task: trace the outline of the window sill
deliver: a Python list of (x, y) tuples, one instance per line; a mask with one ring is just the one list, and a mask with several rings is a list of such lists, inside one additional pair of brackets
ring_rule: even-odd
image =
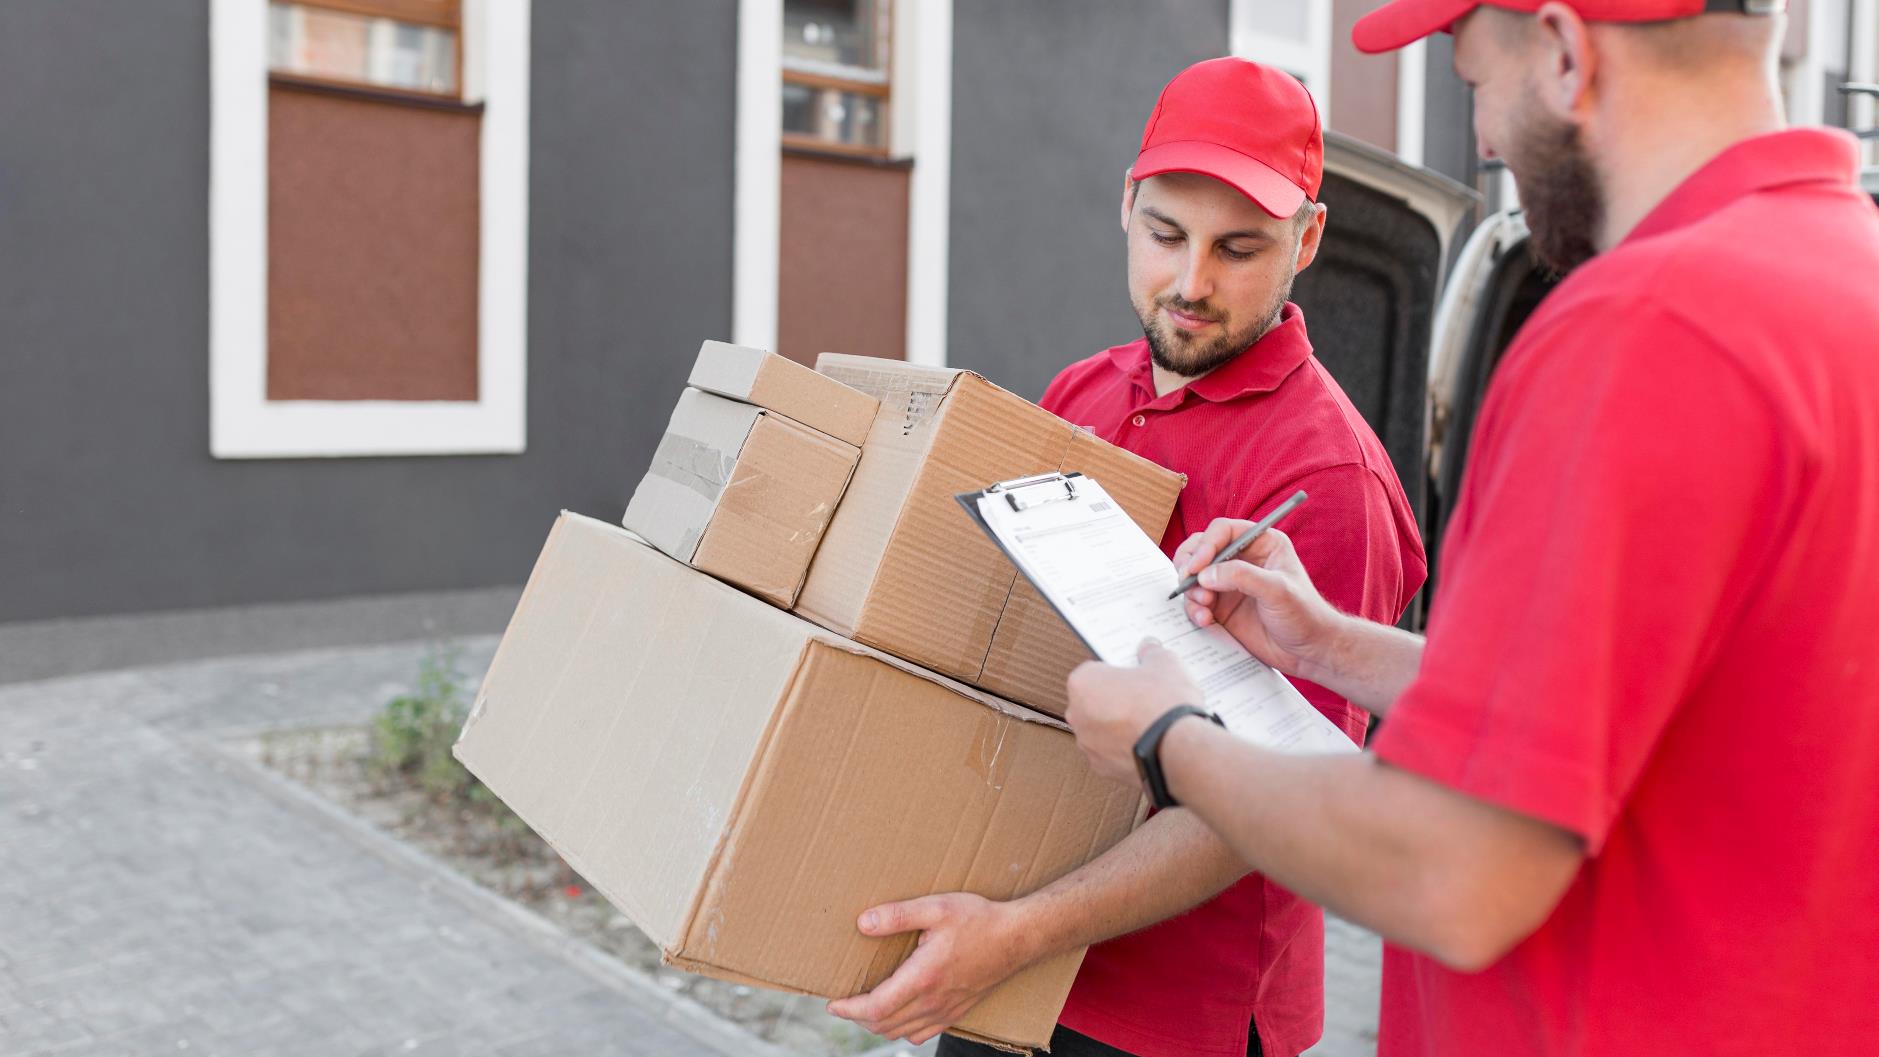
[(893, 158), (872, 152), (864, 153), (857, 150), (847, 150), (819, 145), (812, 145), (786, 138), (781, 147), (782, 154), (787, 157), (797, 157), (836, 162), (871, 168), (907, 171), (913, 167), (913, 158)]
[(351, 84), (292, 74), (270, 72), (269, 87), (358, 100), (468, 114), (481, 114), (485, 108), (483, 103), (467, 103), (457, 98), (378, 86)]

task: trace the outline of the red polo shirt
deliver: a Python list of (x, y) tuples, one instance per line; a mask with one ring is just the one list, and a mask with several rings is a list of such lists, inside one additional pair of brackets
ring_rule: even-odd
[[(1378, 621), (1395, 622), (1425, 579), (1426, 563), (1415, 520), (1383, 446), (1312, 352), (1301, 311), (1288, 303), (1278, 326), (1232, 361), (1181, 389), (1156, 397), (1146, 341), (1120, 346), (1066, 368), (1047, 389), (1042, 406), (1124, 448), (1189, 476), (1161, 544), (1167, 553), (1218, 517), (1255, 518), (1301, 487), (1311, 499), (1284, 523), (1313, 579), (1337, 606)], [(1320, 1037), (1323, 1017), (1323, 919), (1320, 909), (1253, 874), (1188, 914), (1090, 949), (1061, 1017), (1064, 1026), (1141, 1057), (1244, 1057), (1249, 1023), (1257, 1021), (1266, 1054), (1297, 1055)], [(1360, 742), (1368, 715), (1320, 687), (1299, 683), (1308, 700)]]
[(1396, 948), (1386, 953), (1382, 1055), (1846, 1055), (1879, 1053), (1879, 510), (1879, 212), (1855, 184), (1855, 141), (1842, 133), (1807, 129), (1754, 138), (1728, 149), (1682, 184), (1618, 247), (1580, 268), (1540, 306), (1502, 362), (1483, 408), (1458, 509), (1444, 542), (1443, 575), (1418, 679), (1393, 706), (1374, 747), (1381, 760), (1579, 834), (1589, 854), (1547, 922), (1486, 972), (1463, 975)]

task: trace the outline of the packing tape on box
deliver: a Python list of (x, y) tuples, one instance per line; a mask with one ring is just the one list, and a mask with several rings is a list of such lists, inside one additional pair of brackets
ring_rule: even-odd
[(649, 473), (681, 485), (714, 502), (718, 499), (731, 477), (736, 465), (736, 455), (708, 445), (694, 439), (673, 433), (666, 433), (655, 451)]
[(956, 378), (952, 372), (936, 372), (926, 377), (911, 376), (903, 370), (874, 370), (844, 363), (824, 363), (817, 368), (819, 372), (875, 398), (882, 405), (880, 413), (898, 418), (900, 435), (907, 436), (934, 415)]

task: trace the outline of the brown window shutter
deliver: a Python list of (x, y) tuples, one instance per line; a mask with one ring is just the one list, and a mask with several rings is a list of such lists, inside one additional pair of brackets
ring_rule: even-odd
[(824, 351), (902, 359), (905, 355), (907, 299), (910, 168), (907, 163), (885, 162), (785, 149), (781, 163), (778, 332), (778, 352), (810, 365)]
[(271, 400), (477, 400), (477, 367), (480, 109), (454, 103), (425, 105), (379, 98), (369, 90), (319, 89), (276, 82), (270, 90), (267, 397)]

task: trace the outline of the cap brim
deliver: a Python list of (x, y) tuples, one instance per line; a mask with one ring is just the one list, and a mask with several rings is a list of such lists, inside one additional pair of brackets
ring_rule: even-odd
[(1361, 18), (1353, 27), (1352, 40), (1357, 49), (1365, 53), (1376, 54), (1401, 48), (1438, 32), (1445, 31), (1480, 4), (1480, 0), (1395, 0)]
[(1305, 191), (1291, 180), (1266, 164), (1222, 145), (1203, 141), (1177, 141), (1157, 145), (1141, 153), (1131, 168), (1131, 175), (1138, 180), (1167, 173), (1189, 172), (1212, 177), (1233, 187), (1269, 214), (1278, 218), (1289, 218), (1297, 212), (1307, 198)]

